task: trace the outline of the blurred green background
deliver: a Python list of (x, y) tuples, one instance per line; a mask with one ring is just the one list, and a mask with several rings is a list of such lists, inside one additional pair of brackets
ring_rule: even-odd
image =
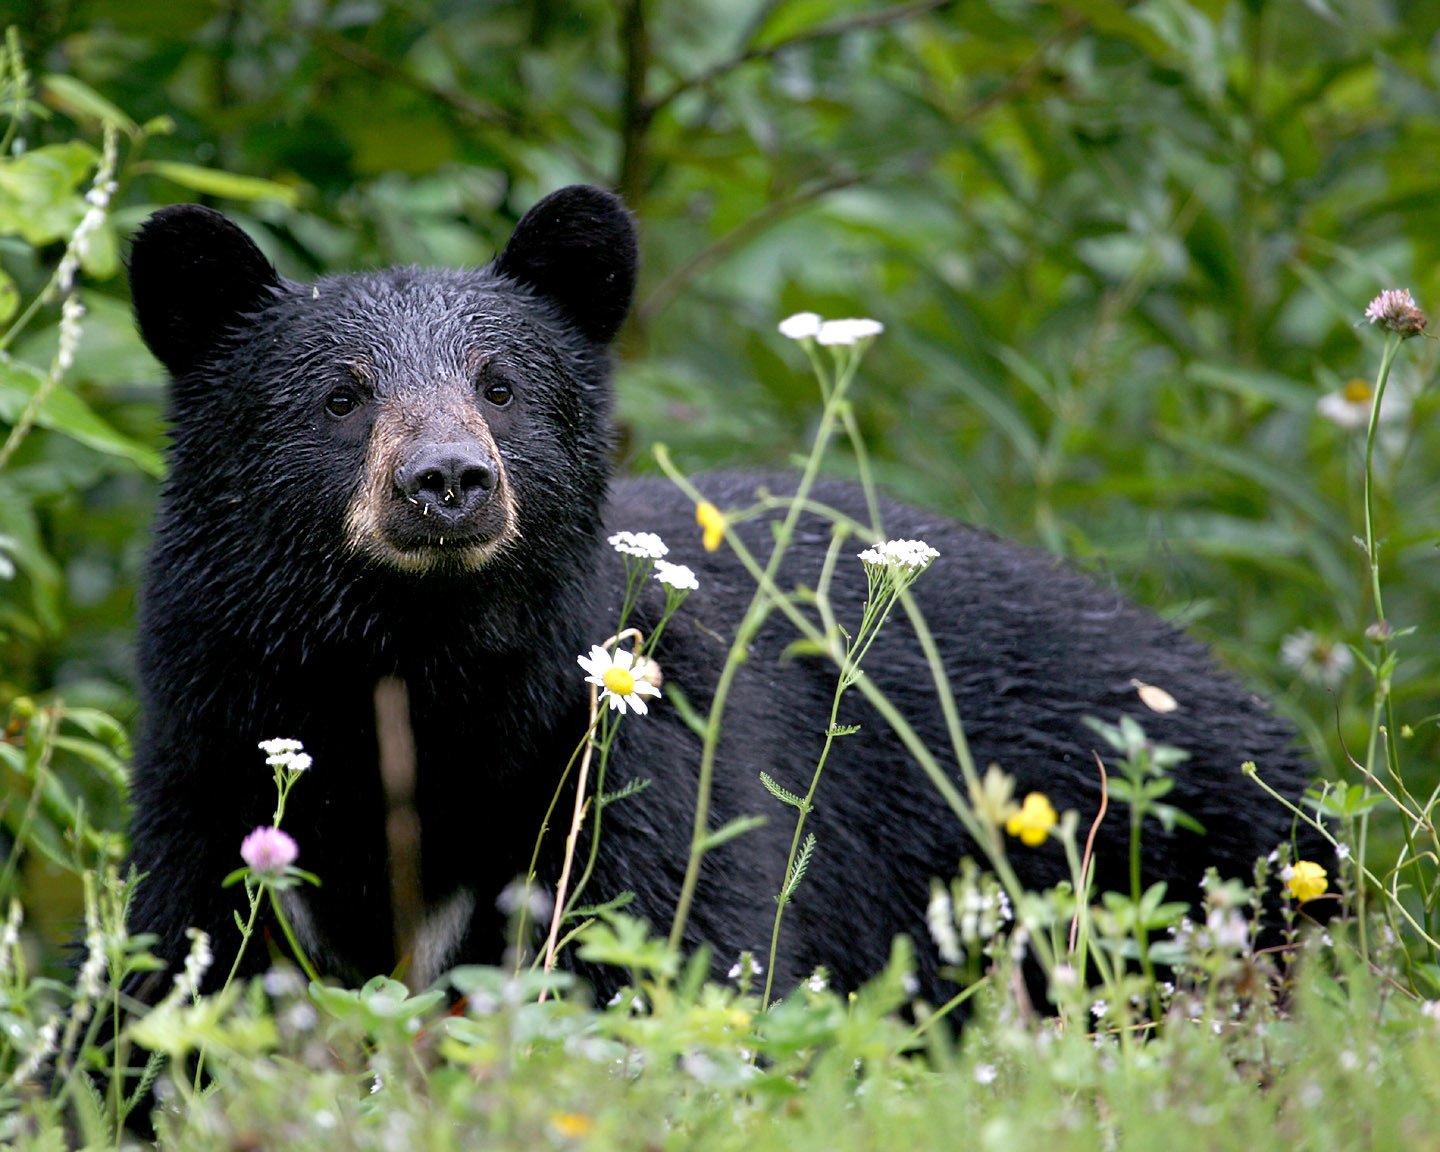
[[(1064, 555), (1194, 631), (1297, 722), (1333, 776), (1366, 738), (1371, 682), (1346, 656), (1372, 618), (1359, 533), (1362, 429), (1339, 397), (1373, 380), (1383, 339), (1359, 318), (1381, 288), (1410, 287), (1422, 308), (1440, 301), (1436, 199), (1440, 186), (1440, 4), (1381, 0), (1115, 0), (864, 3), (833, 0), (484, 3), (342, 0), (0, 0), (0, 26), (14, 25), (37, 91), (31, 106), (0, 109), (0, 312), (0, 436), (8, 435), (55, 353), (57, 306), (27, 314), (81, 215), (105, 116), (125, 115), (115, 212), (84, 264), (84, 341), (59, 393), (97, 418), (43, 418), (0, 468), (0, 717), (20, 698), (95, 706), (132, 721), (131, 639), (137, 583), (163, 439), (163, 378), (131, 330), (121, 264), (125, 234), (156, 205), (204, 199), (240, 219), (290, 277), (398, 262), (464, 264), (489, 260), (527, 206), (564, 182), (591, 181), (620, 189), (640, 220), (645, 268), (617, 374), (627, 468), (651, 468), (649, 445), (664, 439), (684, 467), (787, 464), (819, 412), (811, 375), (774, 323), (797, 309), (884, 321), (857, 390), (858, 413), (881, 483), (894, 494)], [(1412, 792), (1435, 787), (1437, 531), (1440, 518), (1432, 340), (1401, 350), (1379, 442), (1377, 507), (1388, 615), (1405, 637), (1396, 688)], [(119, 802), (101, 755), (82, 744), (60, 749), (54, 766), (103, 827), (119, 826)], [(15, 756), (0, 763), (0, 820), (14, 831), (33, 795)], [(51, 865), (36, 852), (22, 875), (42, 884)]]

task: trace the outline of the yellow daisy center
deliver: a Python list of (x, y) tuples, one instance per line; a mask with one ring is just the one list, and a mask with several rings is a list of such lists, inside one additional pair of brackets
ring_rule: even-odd
[(611, 667), (603, 675), (604, 686), (615, 695), (626, 696), (634, 692), (635, 685), (634, 676), (628, 671), (619, 667)]
[(1342, 393), (1346, 402), (1356, 405), (1367, 404), (1372, 398), (1372, 393), (1370, 385), (1366, 380), (1359, 378), (1353, 378), (1344, 385)]

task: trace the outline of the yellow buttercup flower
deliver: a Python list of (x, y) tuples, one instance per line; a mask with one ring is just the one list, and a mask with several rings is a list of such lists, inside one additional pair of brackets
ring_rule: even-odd
[(1019, 809), (1006, 820), (1006, 832), (1020, 839), (1025, 846), (1034, 847), (1043, 844), (1059, 819), (1048, 797), (1038, 792), (1030, 792)]
[(703, 531), (702, 543), (705, 550), (713, 552), (719, 548), (724, 536), (726, 525), (725, 517), (713, 503), (705, 501), (696, 505), (696, 521)]
[(1315, 899), (1325, 894), (1327, 890), (1327, 872), (1322, 866), (1310, 860), (1299, 860), (1290, 869), (1286, 882), (1289, 892), (1297, 902), (1302, 903)]

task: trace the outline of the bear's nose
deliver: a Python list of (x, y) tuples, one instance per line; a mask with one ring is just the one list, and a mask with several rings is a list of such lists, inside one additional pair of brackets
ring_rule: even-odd
[(395, 471), (395, 483), (401, 494), (411, 501), (463, 514), (485, 500), (498, 483), (498, 466), (484, 449), (472, 443), (451, 442), (428, 445), (420, 449)]

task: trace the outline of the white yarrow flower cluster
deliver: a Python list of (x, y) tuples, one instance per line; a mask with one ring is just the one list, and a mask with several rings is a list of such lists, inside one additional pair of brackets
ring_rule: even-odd
[(273, 768), (280, 768), (295, 773), (309, 769), (313, 763), (312, 758), (303, 751), (303, 743), (298, 740), (283, 738), (276, 738), (260, 741), (258, 746), (266, 755), (266, 763)]
[(609, 537), (607, 541), (618, 553), (643, 559), (658, 561), (668, 554), (669, 549), (656, 533), (621, 531)]
[(859, 559), (868, 567), (890, 570), (909, 576), (917, 575), (928, 567), (931, 562), (939, 556), (939, 552), (921, 540), (900, 539), (885, 541), (859, 553)]
[(825, 320), (814, 312), (801, 312), (793, 315), (780, 322), (778, 329), (781, 335), (796, 341), (814, 340), (818, 344), (824, 346), (851, 346), (878, 335), (884, 331), (883, 324), (872, 319), (860, 318)]
[(778, 329), (781, 335), (793, 340), (815, 339), (820, 329), (823, 319), (815, 312), (799, 312), (780, 322)]
[(866, 318), (853, 318), (828, 321), (822, 323), (815, 337), (817, 343), (824, 346), (851, 346), (883, 333), (883, 324), (878, 321)]
[(698, 581), (692, 570), (684, 565), (674, 564), (658, 558), (655, 562), (654, 578), (669, 588), (679, 591), (693, 591), (698, 589)]

